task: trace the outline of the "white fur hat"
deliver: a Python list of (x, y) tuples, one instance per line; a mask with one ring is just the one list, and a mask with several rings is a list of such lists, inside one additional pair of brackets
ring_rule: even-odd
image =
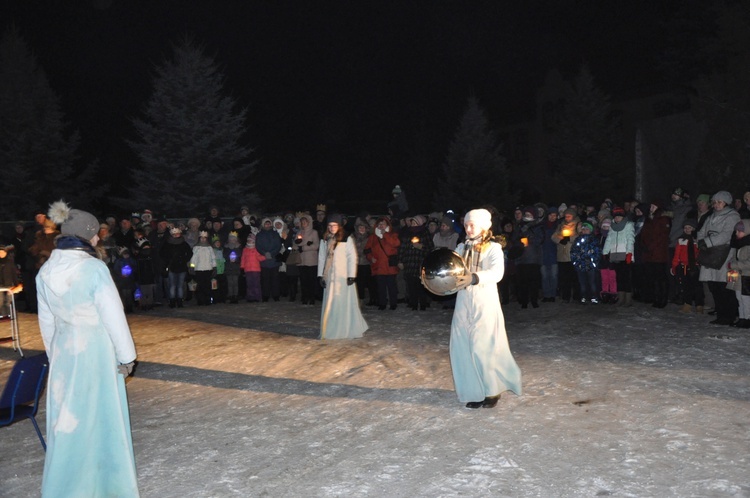
[(464, 223), (473, 222), (475, 226), (479, 228), (484, 231), (489, 230), (492, 226), (492, 222), (491, 215), (489, 211), (485, 209), (474, 209), (467, 212), (464, 218)]

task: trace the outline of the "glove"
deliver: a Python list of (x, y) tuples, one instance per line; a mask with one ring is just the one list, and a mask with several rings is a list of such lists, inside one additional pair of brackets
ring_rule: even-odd
[(326, 281), (322, 278), (324, 277), (318, 277), (320, 285), (322, 288), (326, 288)]
[(626, 264), (631, 264), (632, 262), (632, 257), (633, 257), (632, 253), (627, 253), (626, 256), (626, 261), (625, 259)]
[(421, 243), (413, 243), (413, 247), (419, 250), (422, 250), (423, 246), (423, 244)]
[(707, 249), (707, 245), (704, 239), (700, 239), (702, 240), (698, 240), (697, 245), (699, 250), (703, 250)]
[(133, 372), (135, 366), (135, 362), (134, 361), (127, 363), (118, 365), (118, 372), (126, 377), (130, 376)]
[(566, 236), (561, 239), (559, 243), (561, 244), (559, 245), (567, 245), (570, 241), (570, 237), (568, 237)]
[(313, 241), (307, 241), (306, 245), (308, 246), (312, 246), (313, 245)]
[(476, 283), (475, 281), (476, 275), (474, 274), (469, 274), (467, 275), (461, 275), (456, 278), (456, 289), (459, 290), (465, 289), (467, 287)]
[(213, 268), (212, 270), (211, 277), (214, 278), (217, 276), (217, 272), (216, 268)]
[[(302, 244), (303, 240), (300, 236), (299, 238), (295, 239), (295, 243), (299, 245)], [(309, 242), (311, 242), (310, 240)]]
[(349, 277), (348, 279), (347, 277), (347, 285), (351, 285), (354, 284), (356, 279), (354, 278)]
[(398, 263), (397, 266), (400, 270), (404, 270), (404, 267), (403, 263)]

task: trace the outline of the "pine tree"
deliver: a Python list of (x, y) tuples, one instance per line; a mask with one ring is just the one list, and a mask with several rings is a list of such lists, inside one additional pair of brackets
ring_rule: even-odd
[(9, 27), (4, 33), (0, 46), (0, 165), (5, 186), (0, 201), (0, 219), (8, 219), (30, 217), (35, 209), (45, 208), (51, 202), (62, 197), (70, 198), (71, 194), (78, 190), (73, 168), (79, 141), (78, 131), (67, 133), (58, 98), (52, 90), (44, 72), (15, 27)]
[(499, 206), (512, 203), (509, 193), (509, 181), (505, 158), (502, 156), (495, 132), (489, 129), (488, 120), (475, 97), (470, 97), (466, 108), (452, 142), (443, 169), (443, 177), (438, 182), (437, 192), (432, 203), (437, 210), (450, 209), (459, 212), (485, 205)]
[(197, 205), (215, 204), (220, 206), (246, 204), (251, 206), (257, 204), (258, 196), (253, 191), (251, 180), (257, 162), (248, 159), (253, 150), (242, 144), (245, 131), (246, 108), (236, 113), (234, 99), (222, 95), (224, 79), (213, 58), (205, 55), (204, 50), (186, 38), (181, 44), (173, 46), (173, 57), (155, 68), (154, 90), (145, 110), (145, 118), (132, 120), (141, 140), (129, 142), (142, 163), (136, 168), (129, 201), (135, 206), (151, 205), (175, 215), (194, 214)]
[(551, 137), (548, 160), (553, 169), (556, 182), (565, 198), (570, 199), (589, 199), (592, 193), (605, 192), (617, 198), (623, 198), (632, 188), (632, 183), (625, 182), (627, 169), (623, 163), (622, 147), (623, 142), (619, 120), (613, 115), (609, 97), (596, 86), (589, 70), (584, 65), (579, 72), (566, 98), (565, 104)]

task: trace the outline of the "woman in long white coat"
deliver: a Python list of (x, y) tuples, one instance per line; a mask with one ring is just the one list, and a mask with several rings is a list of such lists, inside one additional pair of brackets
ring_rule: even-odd
[(368, 326), (361, 313), (359, 306), (359, 301), (355, 285), (357, 268), (357, 251), (355, 241), (350, 237), (344, 238), (344, 233), (340, 217), (329, 217), (326, 234), (321, 242), (318, 257), (318, 276), (324, 288), (321, 316), (321, 330), (320, 339), (349, 339), (362, 337)]
[(50, 361), (49, 386), (46, 398), (47, 449), (43, 474), (42, 497), (102, 496), (138, 497), (136, 473), (125, 384), (125, 377), (132, 372), (136, 352), (118, 292), (107, 267), (98, 257), (95, 249), (99, 224), (94, 216), (84, 211), (71, 209), (61, 201), (50, 206), (50, 219), (61, 225), (61, 235), (56, 240), (56, 247), (36, 278), (39, 309), (38, 318), (43, 341)]
[(521, 372), (510, 351), (497, 286), (504, 273), (504, 259), (502, 247), (491, 239), (491, 214), (485, 209), (469, 210), (464, 219), (467, 240), (457, 247), (457, 251), (464, 259), (470, 274), (459, 279), (457, 298), (451, 325), (450, 357), (455, 387), (459, 401), (466, 403), (467, 408), (491, 408), (496, 405), (502, 393), (509, 390), (518, 395), (522, 395)]

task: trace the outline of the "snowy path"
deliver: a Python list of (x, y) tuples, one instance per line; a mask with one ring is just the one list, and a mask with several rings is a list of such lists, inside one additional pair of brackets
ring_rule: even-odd
[[(524, 396), (504, 395), (497, 409), (466, 410), (453, 393), (448, 353), (450, 312), (433, 308), (424, 312), (364, 310), (370, 329), (361, 340), (337, 342), (316, 341), (319, 307), (282, 302), (165, 310), (129, 316), (141, 363), (128, 388), (141, 495), (145, 497), (295, 496), (303, 497), (401, 496), (750, 496), (750, 332), (708, 325), (709, 316), (681, 316), (674, 305), (659, 311), (641, 304), (629, 309), (543, 303), (538, 310), (505, 309), (511, 347), (524, 374)], [(13, 498), (39, 495), (44, 454), (29, 422), (0, 429), (0, 496)], [(20, 314), (20, 327), (27, 356), (42, 348), (35, 315)], [(8, 343), (0, 345), (0, 381), (4, 381), (16, 356)], [(44, 409), (38, 417), (44, 428)]]

